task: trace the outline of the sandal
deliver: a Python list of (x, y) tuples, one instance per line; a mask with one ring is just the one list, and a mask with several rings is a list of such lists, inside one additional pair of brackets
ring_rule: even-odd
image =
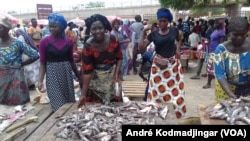
[(211, 88), (211, 86), (210, 85), (206, 85), (201, 88), (206, 89)]
[(196, 75), (194, 76), (193, 76), (189, 79), (200, 79), (200, 77)]
[(207, 77), (207, 74), (201, 74), (202, 77)]

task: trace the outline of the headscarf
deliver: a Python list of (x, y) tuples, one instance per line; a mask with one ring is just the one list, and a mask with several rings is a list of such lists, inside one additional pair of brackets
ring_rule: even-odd
[(15, 32), (16, 37), (23, 36), (24, 39), (26, 44), (27, 44), (33, 48), (33, 49), (37, 50), (38, 49), (34, 43), (32, 38), (30, 37), (32, 36), (30, 36), (25, 32), (21, 29), (17, 29)]
[(131, 38), (133, 31), (133, 30), (129, 25), (129, 20), (128, 19), (124, 19), (123, 21), (123, 25), (121, 27), (121, 32), (123, 36), (123, 38)]
[(49, 23), (53, 23), (58, 25), (62, 30), (61, 33), (62, 31), (62, 37), (65, 37), (65, 30), (67, 27), (67, 22), (62, 14), (54, 12), (52, 13), (48, 16), (48, 19)]
[(129, 20), (128, 19), (124, 19), (123, 21), (123, 25), (125, 25), (129, 26)]
[(92, 15), (89, 17), (85, 19), (85, 24), (87, 28), (86, 29), (86, 33), (84, 33), (88, 36), (86, 36), (84, 42), (86, 42), (89, 37), (90, 33), (90, 29), (92, 24), (93, 23), (97, 21), (99, 21), (103, 24), (105, 29), (109, 31), (113, 30), (112, 29), (111, 25), (107, 18), (104, 16), (100, 14), (95, 14), (93, 15)]
[(12, 24), (10, 19), (6, 17), (0, 19), (0, 24), (9, 29), (13, 28), (12, 27)]
[(169, 9), (164, 8), (160, 8), (157, 12), (157, 19), (163, 18), (167, 18), (169, 22), (172, 22), (173, 18), (173, 17), (170, 11), (169, 10)]

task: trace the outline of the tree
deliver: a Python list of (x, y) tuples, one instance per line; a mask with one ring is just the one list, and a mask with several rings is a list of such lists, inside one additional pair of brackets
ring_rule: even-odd
[(177, 10), (190, 10), (188, 9), (195, 10), (204, 10), (204, 8), (213, 7), (223, 7), (227, 10), (226, 11), (234, 10), (235, 11), (239, 11), (240, 6), (238, 5), (250, 5), (250, 0), (159, 0), (159, 2), (163, 8), (164, 7), (171, 8)]
[(100, 2), (96, 1), (98, 2), (88, 2), (90, 3), (86, 4), (86, 8), (91, 8), (100, 7), (104, 7), (105, 5), (105, 3), (104, 2)]
[(225, 7), (229, 5), (236, 4), (250, 5), (250, 0), (159, 0), (159, 3), (164, 7), (169, 7), (178, 10), (185, 10), (195, 8), (203, 8), (209, 6), (220, 6)]

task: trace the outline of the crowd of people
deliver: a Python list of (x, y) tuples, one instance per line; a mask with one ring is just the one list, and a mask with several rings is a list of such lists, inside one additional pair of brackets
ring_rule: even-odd
[[(215, 79), (216, 101), (248, 95), (250, 92), (249, 65), (248, 61), (250, 48), (249, 47), (250, 42), (247, 36), (249, 25), (247, 19), (243, 17), (233, 17), (229, 19), (212, 19), (207, 21), (203, 19), (195, 20), (188, 16), (183, 20), (180, 18), (175, 22), (172, 14), (169, 9), (161, 8), (156, 13), (156, 21), (146, 24), (140, 15), (135, 15), (133, 22), (127, 19), (115, 19), (110, 22), (105, 15), (98, 14), (94, 14), (85, 19), (85, 27), (79, 27), (73, 22), (68, 23), (62, 14), (54, 12), (48, 16), (48, 25), (38, 25), (36, 18), (31, 18), (31, 24), (28, 28), (17, 25), (13, 28), (9, 18), (4, 18), (0, 19), (0, 80), (0, 104), (11, 105), (17, 105), (24, 104), (30, 101), (29, 89), (37, 88), (40, 91), (45, 90), (50, 102), (53, 112), (57, 111), (64, 104), (70, 102), (76, 102), (74, 81), (77, 81), (81, 90), (81, 95), (78, 104), (79, 108), (87, 102), (100, 102), (104, 104), (108, 104), (113, 101), (117, 102), (122, 101), (122, 82), (126, 75), (139, 75), (146, 84), (144, 101), (160, 103), (172, 103), (177, 118), (183, 118), (186, 114), (184, 72), (180, 59), (182, 46), (189, 46), (191, 50), (200, 50), (197, 74), (190, 79), (200, 79), (200, 76), (207, 76), (207, 83), (203, 87), (204, 89), (211, 88), (212, 79)], [(202, 66), (206, 62), (206, 74), (201, 74)], [(145, 77), (143, 72), (146, 67), (149, 73)], [(79, 41), (84, 45), (79, 50)], [(142, 58), (138, 61), (138, 54), (141, 54)], [(129, 74), (132, 70), (133, 74)], [(116, 87), (118, 83), (118, 90)]]

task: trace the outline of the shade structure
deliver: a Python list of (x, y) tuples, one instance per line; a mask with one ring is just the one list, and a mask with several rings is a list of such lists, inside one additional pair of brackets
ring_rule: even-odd
[(18, 24), (18, 19), (15, 17), (7, 13), (1, 12), (0, 13), (0, 18), (5, 18), (6, 17), (10, 19), (13, 25), (14, 24)]
[(72, 22), (77, 25), (80, 26), (84, 26), (85, 25), (85, 21), (78, 18), (74, 18), (76, 19), (72, 19), (68, 21), (69, 22), (67, 23)]
[(108, 16), (106, 16), (106, 17), (111, 24), (113, 20), (117, 19), (121, 21), (123, 19), (117, 16), (111, 15)]

